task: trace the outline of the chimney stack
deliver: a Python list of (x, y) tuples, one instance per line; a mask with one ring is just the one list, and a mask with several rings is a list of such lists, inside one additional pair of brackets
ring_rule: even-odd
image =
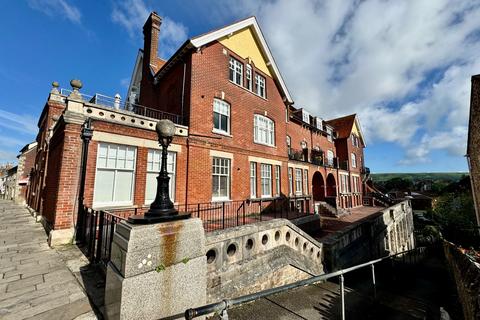
[(143, 60), (144, 70), (150, 72), (150, 65), (156, 65), (157, 61), (158, 52), (159, 36), (162, 19), (156, 12), (152, 12), (148, 18), (143, 28), (144, 38), (144, 56)]

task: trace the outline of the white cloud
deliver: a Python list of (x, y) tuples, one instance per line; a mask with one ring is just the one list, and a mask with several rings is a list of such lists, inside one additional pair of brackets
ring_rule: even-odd
[[(124, 28), (132, 39), (143, 39), (143, 26), (151, 11), (155, 11), (142, 0), (122, 0), (114, 3), (114, 5), (111, 17), (113, 22), (117, 23)], [(187, 27), (180, 23), (173, 20), (167, 16), (163, 16), (160, 30), (159, 49), (158, 55), (167, 60), (174, 52), (188, 37), (188, 31)]]
[(37, 123), (37, 119), (31, 115), (26, 114), (22, 114), (22, 115), (14, 113), (1, 109), (0, 110), (0, 127), (7, 129), (10, 134), (13, 134), (12, 130), (17, 132), (26, 134), (35, 135), (38, 131)]
[(80, 11), (76, 6), (72, 4), (67, 0), (28, 0), (28, 5), (33, 9), (40, 11), (49, 16), (54, 17), (65, 18), (76, 24), (81, 24), (82, 15)]
[[(251, 0), (237, 2), (231, 6), (230, 15), (235, 13), (239, 16), (256, 15), (297, 105), (305, 107), (325, 118), (329, 118), (352, 113), (358, 113), (369, 143), (380, 141), (395, 142), (405, 149), (406, 157), (402, 162), (406, 164), (413, 159), (428, 163), (431, 150), (442, 150), (451, 155), (461, 155), (465, 152), (470, 90), (470, 75), (480, 73), (480, 2), (467, 0), (451, 1), (447, 0), (387, 1), (383, 0), (341, 1), (276, 0), (265, 2)], [(212, 14), (225, 14), (225, 19), (232, 19), (225, 12), (225, 7), (218, 9), (210, 7)]]

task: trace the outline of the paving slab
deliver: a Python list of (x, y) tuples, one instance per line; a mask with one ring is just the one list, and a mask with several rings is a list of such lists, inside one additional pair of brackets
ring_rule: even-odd
[(49, 248), (47, 242), (47, 236), (41, 224), (37, 223), (26, 208), (5, 200), (0, 200), (0, 319), (7, 319), (96, 319), (95, 315), (84, 290), (57, 250)]

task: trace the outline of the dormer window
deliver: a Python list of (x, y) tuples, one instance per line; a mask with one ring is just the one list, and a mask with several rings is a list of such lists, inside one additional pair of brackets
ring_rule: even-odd
[(302, 111), (302, 118), (303, 122), (308, 123), (306, 124), (310, 124), (310, 115), (307, 111), (303, 110)]
[(322, 130), (323, 126), (323, 122), (322, 119), (317, 117), (316, 120), (316, 128)]
[(266, 97), (265, 90), (265, 77), (262, 76), (258, 74), (255, 74), (255, 90), (256, 94), (264, 98)]
[(243, 83), (243, 64), (237, 60), (232, 57), (230, 57), (229, 68), (229, 77), (231, 81), (238, 85), (243, 86), (242, 81)]

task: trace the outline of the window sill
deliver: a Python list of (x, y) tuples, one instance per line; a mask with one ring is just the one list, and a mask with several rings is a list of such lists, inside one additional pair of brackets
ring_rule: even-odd
[(217, 134), (228, 137), (232, 138), (234, 137), (230, 134), (224, 131), (219, 130), (215, 129), (214, 130), (213, 128), (212, 133)]
[(92, 206), (92, 209), (96, 210), (115, 209), (127, 209), (138, 208), (138, 206), (137, 205), (133, 205), (133, 202), (129, 203), (105, 203), (95, 204), (95, 202)]
[(212, 198), (211, 202), (214, 203), (228, 202), (232, 202), (232, 200), (228, 198)]
[(252, 94), (257, 97), (262, 99), (266, 101), (268, 101), (269, 100), (265, 97), (263, 97), (255, 93), (254, 91), (250, 90), (243, 86), (236, 83), (229, 79), (228, 81), (232, 84)]
[(260, 145), (269, 147), (276, 148), (276, 147), (275, 145), (265, 144), (267, 143), (258, 142), (254, 141), (254, 143)]

